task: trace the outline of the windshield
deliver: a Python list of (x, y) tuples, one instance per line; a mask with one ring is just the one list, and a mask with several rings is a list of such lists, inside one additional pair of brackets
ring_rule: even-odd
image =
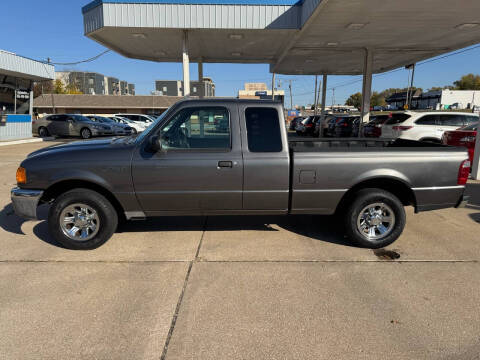
[(95, 122), (106, 123), (111, 123), (115, 122), (114, 120), (107, 118), (99, 116), (95, 117), (91, 117), (90, 119)]
[(163, 122), (167, 114), (171, 108), (169, 108), (161, 114), (154, 122), (153, 124), (152, 124), (144, 131), (137, 137), (137, 142), (141, 141), (152, 132), (155, 127), (156, 129), (156, 125), (157, 125)]

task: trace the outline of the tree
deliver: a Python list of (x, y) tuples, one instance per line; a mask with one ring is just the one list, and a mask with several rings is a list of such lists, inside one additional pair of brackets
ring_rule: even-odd
[(54, 85), (53, 81), (43, 81), (39, 82), (36, 82), (33, 87), (34, 97), (35, 98), (43, 94), (50, 94), (54, 92)]
[(56, 79), (54, 85), (54, 93), (57, 94), (65, 94), (66, 92), (63, 82), (59, 79)]
[(71, 83), (66, 86), (66, 93), (69, 94), (83, 94), (77, 87), (75, 83)]
[(480, 75), (469, 74), (467, 75), (462, 76), (460, 80), (454, 82), (455, 88), (458, 90), (480, 90)]
[(371, 107), (378, 106), (384, 106), (386, 105), (385, 96), (381, 93), (375, 91), (372, 93), (371, 100), (371, 104), (370, 102)]
[(360, 92), (356, 92), (358, 93), (353, 94), (346, 100), (345, 104), (349, 106), (352, 106), (358, 109), (360, 109), (362, 104), (362, 95)]
[[(353, 94), (346, 100), (345, 104), (349, 106), (352, 106), (358, 109), (360, 109), (362, 105), (363, 99), (362, 100), (362, 95), (360, 92), (356, 92), (358, 93)], [(379, 93), (375, 91), (372, 93), (371, 100), (371, 106), (382, 106), (386, 105), (385, 98), (382, 93)]]

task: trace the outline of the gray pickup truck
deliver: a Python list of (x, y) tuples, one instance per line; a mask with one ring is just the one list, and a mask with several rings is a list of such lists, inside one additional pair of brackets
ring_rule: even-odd
[(48, 221), (51, 235), (65, 247), (75, 249), (91, 249), (100, 246), (112, 236), (120, 220), (134, 220), (158, 216), (238, 215), (337, 214), (342, 221), (347, 236), (359, 246), (378, 248), (390, 244), (402, 234), (406, 219), (404, 206), (413, 206), (417, 212), (465, 205), (464, 191), (469, 172), (467, 150), (441, 145), (404, 140), (337, 139), (290, 141), (286, 131), (282, 104), (269, 101), (225, 99), (183, 100), (168, 110), (147, 130), (138, 136), (77, 142), (42, 149), (29, 155), (17, 171), (17, 188), (12, 190), (12, 201), (17, 215), (34, 219), (39, 203), (51, 203)]

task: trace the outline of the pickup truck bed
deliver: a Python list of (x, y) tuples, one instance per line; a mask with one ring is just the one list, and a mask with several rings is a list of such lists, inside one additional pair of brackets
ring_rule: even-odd
[(147, 130), (137, 137), (95, 140), (46, 148), (31, 154), (22, 163), (17, 173), (17, 188), (12, 190), (12, 199), (17, 215), (35, 218), (37, 205), (43, 202), (50, 203), (49, 224), (50, 231), (57, 241), (70, 248), (88, 249), (100, 246), (115, 232), (118, 219), (143, 219), (147, 217), (175, 215), (341, 214), (347, 235), (359, 245), (371, 247), (384, 247), (399, 237), (405, 224), (404, 206), (413, 205), (417, 212), (455, 206), (464, 203), (463, 195), (469, 169), (467, 150), (434, 144), (403, 140), (373, 139), (329, 139), (301, 140), (289, 137), (285, 128), (284, 111), (280, 103), (260, 100), (206, 99), (181, 101), (168, 110)]
[[(416, 212), (456, 206), (464, 190), (463, 186), (456, 185), (459, 164), (465, 159), (465, 152), (461, 149), (438, 144), (399, 139), (335, 139), (289, 140), (293, 171), (292, 186), (291, 214), (333, 214), (344, 195), (360, 184), (367, 186), (369, 182), (373, 188), (381, 183), (383, 188), (387, 187), (392, 191), (397, 189), (405, 195), (405, 205), (414, 205)], [(323, 205), (312, 209), (311, 203)], [(435, 179), (431, 178), (435, 173)]]

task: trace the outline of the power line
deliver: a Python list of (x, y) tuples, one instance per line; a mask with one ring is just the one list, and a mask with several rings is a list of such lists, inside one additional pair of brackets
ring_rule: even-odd
[(74, 62), (62, 63), (51, 63), (49, 64), (56, 65), (61, 65), (65, 66), (74, 65), (91, 62), (96, 60), (102, 56), (110, 52), (112, 50), (108, 49), (93, 57), (87, 59)]

